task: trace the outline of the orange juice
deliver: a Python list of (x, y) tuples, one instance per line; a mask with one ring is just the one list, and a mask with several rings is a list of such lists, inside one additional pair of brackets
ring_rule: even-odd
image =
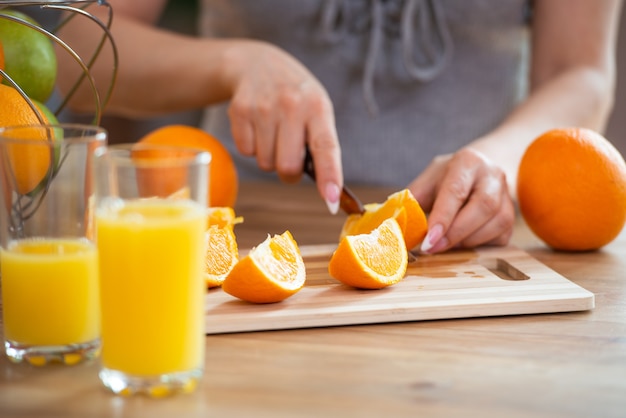
[(16, 241), (8, 245), (7, 250), (2, 250), (0, 259), (5, 339), (19, 345), (59, 346), (93, 341), (99, 338), (98, 258), (95, 246), (86, 240), (80, 239), (43, 239), (31, 238)]
[(105, 368), (136, 376), (155, 376), (202, 368), (204, 357), (204, 340), (203, 303), (205, 291), (203, 278), (204, 238), (206, 223), (206, 208), (197, 203), (187, 200), (153, 198), (101, 206), (96, 215), (97, 242), (100, 258), (103, 351), (102, 361)]

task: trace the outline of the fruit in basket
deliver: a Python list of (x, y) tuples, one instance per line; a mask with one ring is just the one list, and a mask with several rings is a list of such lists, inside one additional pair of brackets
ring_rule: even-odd
[(622, 155), (609, 141), (597, 132), (583, 128), (573, 127), (554, 129), (546, 132), (535, 139), (523, 154), (518, 171), (517, 192), (520, 211), (525, 221), (534, 234), (555, 250), (578, 251), (595, 250), (607, 244), (617, 237), (626, 222), (626, 164)]
[(238, 190), (238, 176), (234, 162), (229, 152), (217, 138), (198, 128), (184, 125), (169, 125), (157, 129), (143, 136), (138, 142), (142, 143), (188, 147), (202, 149), (211, 153), (211, 160), (209, 184), (209, 206), (230, 207), (235, 207)]
[[(47, 36), (34, 29), (3, 17), (1, 15), (16, 17), (34, 25), (40, 26), (34, 19), (19, 11), (5, 9), (0, 11), (0, 40), (4, 51), (5, 71), (20, 87), (30, 98), (45, 102), (50, 96), (54, 89), (57, 75), (57, 62), (53, 44)], [(5, 85), (7, 80), (2, 80)]]
[(44, 122), (50, 125), (56, 125), (59, 123), (58, 119), (52, 110), (45, 104), (35, 99), (31, 99), (41, 113), (44, 119)]
[[(33, 99), (32, 101), (41, 113), (40, 113), (44, 122), (50, 125), (55, 125), (59, 123), (56, 116), (45, 104)], [(56, 170), (60, 163), (61, 149), (60, 145), (54, 147), (53, 166), (55, 170)], [(53, 128), (52, 133), (52, 140), (59, 142), (63, 139), (63, 130), (58, 128)], [(48, 179), (44, 178), (28, 195), (33, 196), (40, 192), (45, 186)]]
[[(33, 191), (46, 176), (50, 167), (51, 157), (47, 147), (20, 145), (15, 145), (8, 149), (8, 156), (15, 178), (17, 191), (21, 194), (27, 194)], [(15, 88), (0, 84), (0, 126), (27, 125), (36, 125), (41, 123), (36, 114), (26, 101)], [(29, 132), (25, 130), (29, 137), (46, 141), (50, 139), (44, 132)], [(46, 114), (50, 111), (46, 109), (40, 115), (45, 123), (49, 123)], [(42, 103), (35, 102), (35, 106), (41, 109), (45, 107)], [(58, 150), (55, 150), (54, 160), (58, 164)], [(52, 136), (55, 141), (58, 135), (54, 130)]]
[(392, 216), (383, 222), (370, 233), (357, 235), (349, 235), (342, 238), (329, 263), (329, 274), (334, 278), (349, 286), (366, 289), (378, 289), (393, 285), (401, 281), (405, 276), (408, 264), (408, 254), (405, 247), (403, 234), (399, 224)]
[(392, 217), (396, 219), (403, 233), (406, 248), (409, 250), (420, 244), (426, 235), (428, 227), (426, 215), (412, 193), (407, 189), (403, 189), (390, 195), (384, 203), (375, 203), (365, 204), (365, 214), (355, 214), (349, 215), (344, 224), (340, 235), (340, 239), (348, 235), (352, 235), (368, 233), (377, 227), (386, 219)]
[(298, 292), (304, 286), (306, 275), (305, 265), (298, 246), (288, 230), (280, 235), (268, 236), (262, 243), (255, 247), (235, 265), (222, 284), (222, 288), (226, 293), (243, 300), (254, 303), (272, 303), (279, 302)]

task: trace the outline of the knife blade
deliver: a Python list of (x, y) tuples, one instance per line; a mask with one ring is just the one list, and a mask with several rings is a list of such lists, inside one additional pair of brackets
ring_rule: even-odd
[[(340, 196), (339, 206), (346, 214), (361, 214), (365, 212), (363, 204), (354, 193), (347, 186), (343, 186)], [(312, 180), (316, 181), (316, 175), (314, 166), (313, 157), (307, 144), (305, 147), (305, 157), (303, 170)]]

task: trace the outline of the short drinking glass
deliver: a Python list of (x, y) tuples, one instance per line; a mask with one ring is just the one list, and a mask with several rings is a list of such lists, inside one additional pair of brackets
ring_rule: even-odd
[(94, 231), (94, 189), (93, 162), (95, 151), (106, 146), (107, 132), (98, 126), (63, 124), (0, 128), (0, 270), (2, 294), (5, 354), (14, 362), (26, 361), (35, 365), (43, 365), (53, 361), (72, 364), (97, 356), (100, 346), (98, 259), (93, 237)]

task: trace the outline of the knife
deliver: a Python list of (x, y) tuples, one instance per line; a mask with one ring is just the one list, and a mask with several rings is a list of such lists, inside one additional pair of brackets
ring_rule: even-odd
[[(365, 211), (363, 204), (357, 197), (348, 187), (344, 186), (341, 191), (339, 206), (346, 214), (363, 214)], [(303, 170), (311, 179), (315, 181), (316, 177), (313, 159), (308, 144), (305, 147), (305, 157)]]

